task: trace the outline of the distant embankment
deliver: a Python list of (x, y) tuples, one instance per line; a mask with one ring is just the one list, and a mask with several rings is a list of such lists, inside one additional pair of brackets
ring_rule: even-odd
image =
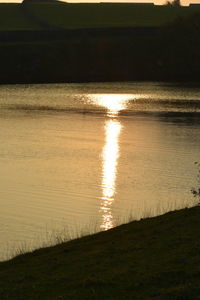
[[(176, 8), (150, 5), (144, 6), (118, 4), (120, 5), (87, 4), (75, 5), (55, 2), (49, 3), (34, 3), (28, 4), (28, 10), (32, 16), (20, 5), (2, 4), (0, 12), (2, 25), (0, 33), (0, 63), (1, 67), (0, 78), (0, 83), (27, 83), (109, 81), (145, 80), (168, 80), (172, 81), (187, 80), (200, 80), (200, 16), (198, 8)], [(13, 18), (8, 18), (9, 12), (12, 12)]]

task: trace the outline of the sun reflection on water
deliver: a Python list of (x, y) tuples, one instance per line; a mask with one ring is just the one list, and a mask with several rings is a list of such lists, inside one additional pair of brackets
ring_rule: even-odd
[(121, 125), (119, 121), (111, 119), (106, 122), (105, 126), (105, 130), (106, 134), (105, 143), (102, 154), (103, 158), (102, 177), (102, 190), (103, 194), (102, 197), (102, 201), (100, 209), (102, 213), (102, 219), (101, 229), (107, 230), (113, 227), (113, 219), (111, 207), (114, 200), (115, 191), (116, 187), (117, 167), (120, 150), (119, 145), (119, 137), (121, 129)]
[(120, 111), (126, 108), (130, 99), (133, 99), (133, 95), (119, 94), (96, 94), (94, 95), (90, 95), (90, 101), (96, 105), (101, 106), (107, 109), (107, 115), (109, 118), (105, 123), (105, 142), (102, 153), (102, 194), (101, 201), (100, 210), (102, 217), (102, 221), (100, 226), (102, 230), (107, 230), (113, 227), (113, 219), (112, 206), (115, 198), (116, 192), (117, 167), (120, 154), (120, 150), (119, 141), (122, 125), (120, 121), (117, 117)]
[(130, 99), (133, 99), (133, 95), (125, 94), (94, 94), (89, 96), (91, 97), (93, 103), (99, 106), (105, 107), (107, 110), (107, 115), (111, 117), (117, 116), (119, 112), (127, 107), (127, 104)]

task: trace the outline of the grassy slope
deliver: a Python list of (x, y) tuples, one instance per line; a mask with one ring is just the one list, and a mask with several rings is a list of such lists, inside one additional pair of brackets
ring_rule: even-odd
[(191, 8), (185, 7), (173, 7), (163, 6), (124, 4), (115, 3), (113, 4), (94, 3), (90, 4), (85, 3), (80, 4), (60, 3), (53, 2), (51, 3), (36, 3), (28, 4), (34, 14), (41, 19), (46, 21), (47, 23), (65, 28), (109, 27), (143, 26), (161, 26), (172, 21), (179, 16), (187, 16), (197, 11), (200, 11), (200, 8), (196, 7)]
[[(198, 7), (189, 8), (185, 7), (175, 8), (163, 6), (124, 4), (104, 4), (100, 3), (80, 4), (73, 4), (58, 2), (41, 3), (29, 3), (28, 6), (34, 15), (41, 20), (51, 25), (52, 25), (64, 28), (79, 28), (98, 27), (143, 26), (159, 26), (172, 21), (179, 16), (183, 16), (188, 15), (200, 10)], [(13, 4), (4, 3), (0, 5), (0, 30), (19, 30), (30, 29), (34, 30), (40, 28), (37, 22), (31, 21), (29, 17), (23, 12), (21, 4)]]
[(1, 3), (0, 6), (0, 30), (14, 30), (35, 29), (39, 29), (38, 25), (37, 25), (28, 19), (24, 14), (21, 8), (21, 5), (19, 4), (14, 3), (10, 4), (6, 3)]
[(23, 255), (7, 262), (0, 263), (0, 291), (1, 299), (43, 299), (130, 299), (199, 299), (200, 287), (200, 206), (189, 209), (173, 212), (162, 216), (120, 226), (112, 230), (62, 244), (54, 247), (38, 250), (30, 254)]

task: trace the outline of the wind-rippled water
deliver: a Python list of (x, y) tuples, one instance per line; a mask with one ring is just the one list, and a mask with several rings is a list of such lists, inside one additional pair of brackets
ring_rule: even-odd
[(60, 235), (65, 231), (72, 236), (82, 231), (106, 230), (130, 218), (138, 219), (159, 214), (182, 207), (195, 205), (198, 199), (193, 197), (190, 190), (197, 185), (197, 173), (194, 162), (199, 161), (200, 131), (200, 88), (182, 87), (175, 85), (156, 83), (94, 83), (90, 84), (10, 85), (0, 87), (0, 260), (5, 259), (11, 254), (27, 245), (34, 248)]

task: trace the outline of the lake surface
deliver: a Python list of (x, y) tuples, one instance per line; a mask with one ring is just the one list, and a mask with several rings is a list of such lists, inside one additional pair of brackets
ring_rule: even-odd
[(105, 230), (131, 219), (138, 219), (161, 214), (171, 210), (195, 205), (198, 200), (191, 195), (191, 187), (198, 187), (197, 172), (194, 162), (200, 160), (200, 88), (180, 87), (176, 85), (144, 82), (145, 83), (111, 83), (24, 85), (0, 86), (0, 261), (19, 251), (38, 247), (67, 234), (73, 237), (80, 233)]

